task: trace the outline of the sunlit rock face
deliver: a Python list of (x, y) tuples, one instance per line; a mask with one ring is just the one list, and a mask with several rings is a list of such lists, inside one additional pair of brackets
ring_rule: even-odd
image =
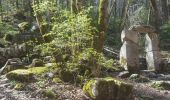
[(121, 35), (121, 39), (123, 43), (123, 44), (120, 51), (120, 61), (121, 67), (122, 65), (125, 69), (126, 70), (127, 70), (132, 73), (134, 73), (138, 72), (139, 68), (139, 50), (137, 42), (138, 42), (138, 36), (136, 32), (129, 30), (123, 30), (122, 34)]
[(160, 50), (158, 44), (159, 46), (159, 42), (158, 37), (156, 33), (148, 33), (150, 34), (146, 34), (145, 48), (146, 52), (146, 59), (148, 67), (149, 70), (153, 70), (160, 71), (161, 70), (160, 66), (159, 66), (161, 62), (160, 55)]

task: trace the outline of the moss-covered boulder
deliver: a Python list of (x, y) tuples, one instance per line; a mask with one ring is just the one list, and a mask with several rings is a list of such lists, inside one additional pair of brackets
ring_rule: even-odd
[(133, 100), (132, 93), (133, 86), (129, 84), (113, 78), (99, 78), (97, 79), (93, 79), (85, 83), (84, 87), (83, 85), (83, 90), (85, 94), (95, 100)]
[(27, 70), (21, 69), (17, 69), (19, 70), (15, 70), (10, 72), (6, 74), (6, 76), (9, 80), (13, 80), (23, 82), (29, 82), (33, 80), (33, 73)]
[(42, 60), (40, 59), (33, 59), (31, 66), (32, 67), (40, 67), (44, 66), (44, 64)]
[(33, 67), (28, 69), (28, 71), (29, 71), (36, 75), (40, 75), (44, 74), (44, 73), (49, 71), (51, 69), (48, 67), (43, 66), (45, 67)]

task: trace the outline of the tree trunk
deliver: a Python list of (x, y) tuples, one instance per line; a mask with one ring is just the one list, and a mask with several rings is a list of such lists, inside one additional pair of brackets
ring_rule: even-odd
[(154, 11), (155, 21), (155, 27), (158, 32), (159, 30), (160, 22), (160, 18), (158, 9), (157, 5), (156, 0), (150, 0), (151, 4), (152, 7)]
[[(40, 31), (41, 35), (42, 42), (45, 42), (45, 40), (43, 36), (45, 33), (45, 29), (44, 31), (45, 27), (44, 29), (42, 23), (43, 25), (43, 20), (42, 16), (39, 12), (35, 11), (34, 11), (37, 23)], [(39, 1), (37, 0), (33, 0), (33, 6), (37, 5), (38, 7)]]
[(1, 18), (1, 22), (3, 19), (3, 11), (2, 4), (2, 0), (0, 0), (0, 6)]
[(168, 19), (168, 11), (167, 0), (163, 0), (161, 1), (162, 5), (163, 16), (163, 20), (165, 23)]
[(95, 37), (95, 40), (94, 47), (98, 52), (102, 52), (104, 44), (106, 34), (108, 21), (108, 8), (107, 10), (108, 6), (108, 0), (100, 0), (98, 11), (99, 10), (98, 26), (99, 31), (97, 35), (97, 37)]
[(81, 10), (83, 3), (85, 3), (85, 1), (81, 0), (71, 0), (71, 12), (74, 13), (79, 13)]

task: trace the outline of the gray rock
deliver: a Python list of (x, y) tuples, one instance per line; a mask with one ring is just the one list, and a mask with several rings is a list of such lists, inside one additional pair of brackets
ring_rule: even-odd
[(31, 67), (40, 67), (44, 66), (44, 64), (42, 60), (40, 59), (33, 59), (32, 64), (31, 62)]
[(136, 32), (129, 30), (123, 30), (121, 35), (121, 39), (123, 43), (123, 44), (120, 51), (120, 65), (122, 66), (131, 73), (135, 73), (139, 71), (139, 55), (138, 46), (137, 41), (138, 43), (138, 37)]
[(162, 67), (163, 72), (170, 72), (170, 58), (162, 58), (161, 61), (161, 65), (159, 66), (163, 66)]
[(138, 74), (133, 74), (128, 78), (131, 80), (137, 82), (141, 82), (141, 83), (145, 82), (149, 82), (150, 80), (146, 77), (142, 76)]
[(46, 63), (52, 63), (53, 59), (52, 56), (46, 56), (45, 58), (44, 56), (43, 62)]
[(153, 32), (151, 33), (146, 34), (145, 38), (146, 37), (145, 45), (146, 53), (146, 59), (148, 67), (149, 70), (159, 71), (157, 72), (161, 71), (161, 66), (159, 66), (161, 62), (160, 55), (159, 41), (158, 37), (156, 33)]
[(157, 78), (158, 77), (155, 72), (147, 70), (142, 70), (141, 72), (140, 70), (140, 75), (150, 78)]
[(24, 65), (23, 64), (19, 58), (11, 58), (13, 59), (8, 59), (8, 60), (4, 66), (4, 68), (3, 66), (0, 70), (0, 74), (5, 74), (13, 70), (20, 69), (25, 69)]
[(123, 78), (128, 78), (131, 74), (127, 71), (123, 71), (122, 73), (121, 71), (118, 75), (118, 77)]

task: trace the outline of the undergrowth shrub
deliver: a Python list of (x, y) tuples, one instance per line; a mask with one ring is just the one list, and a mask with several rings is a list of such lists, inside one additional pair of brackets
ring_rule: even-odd
[(51, 24), (52, 28), (50, 32), (45, 34), (44, 37), (48, 37), (52, 41), (48, 41), (48, 43), (44, 43), (39, 45), (34, 48), (36, 50), (41, 51), (41, 56), (53, 55), (57, 64), (58, 68), (57, 70), (59, 77), (65, 81), (70, 82), (74, 81), (75, 82), (79, 82), (81, 83), (85, 78), (94, 77), (100, 77), (102, 67), (110, 67), (113, 65), (113, 61), (111, 60), (108, 61), (103, 55), (102, 53), (95, 52), (97, 51), (93, 49), (93, 39), (96, 32), (97, 34), (97, 29), (92, 24), (92, 18), (89, 17), (89, 9), (87, 10), (83, 10), (77, 14), (70, 13), (69, 11), (63, 10), (57, 10), (57, 7), (55, 11), (55, 13), (51, 19)]

